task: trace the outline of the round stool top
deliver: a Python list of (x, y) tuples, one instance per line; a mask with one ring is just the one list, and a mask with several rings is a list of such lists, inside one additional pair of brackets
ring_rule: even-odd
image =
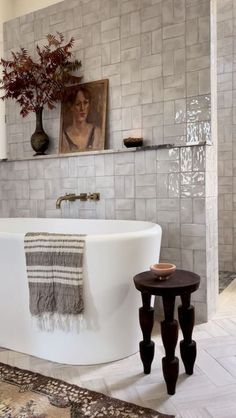
[(187, 292), (191, 293), (197, 290), (199, 286), (200, 282), (200, 276), (192, 272), (183, 270), (176, 270), (168, 279), (164, 280), (159, 280), (155, 274), (150, 271), (146, 271), (136, 275), (134, 279), (135, 286), (139, 291), (156, 295), (173, 295), (177, 296)]

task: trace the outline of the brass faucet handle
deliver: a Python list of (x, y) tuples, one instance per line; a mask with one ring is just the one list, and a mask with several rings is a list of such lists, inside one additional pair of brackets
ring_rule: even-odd
[(80, 193), (78, 197), (79, 199), (79, 200), (83, 201), (87, 201), (88, 197), (87, 193)]
[(100, 193), (90, 193), (89, 192), (88, 197), (89, 200), (98, 201), (100, 200)]
[(74, 193), (66, 193), (65, 196), (68, 197), (73, 197), (77, 195)]
[(72, 193), (68, 193), (70, 194), (66, 194), (66, 198), (68, 198), (65, 200), (74, 201), (76, 200), (76, 194)]

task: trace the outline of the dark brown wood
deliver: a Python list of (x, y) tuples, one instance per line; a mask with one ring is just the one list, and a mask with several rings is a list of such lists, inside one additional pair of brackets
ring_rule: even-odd
[(183, 334), (183, 339), (180, 343), (180, 349), (181, 357), (185, 367), (186, 374), (190, 375), (193, 374), (193, 369), (196, 357), (197, 352), (196, 347), (196, 342), (192, 340), (192, 333), (194, 325), (195, 319), (195, 312), (194, 308), (190, 303), (190, 293), (181, 295), (182, 306), (178, 306), (178, 313), (180, 326)]
[(166, 280), (158, 280), (157, 276), (152, 272), (148, 271), (138, 274), (134, 277), (134, 282), (136, 287), (139, 291), (161, 296), (168, 295), (166, 296), (174, 295), (176, 296), (185, 293), (191, 293), (197, 290), (199, 286), (200, 282), (200, 277), (195, 273), (183, 270), (177, 270)]
[(150, 374), (151, 372), (151, 365), (154, 357), (155, 345), (153, 341), (151, 341), (148, 343), (144, 341), (141, 341), (139, 344), (140, 356), (143, 366), (144, 374)]
[(170, 361), (165, 356), (162, 360), (162, 364), (163, 374), (166, 384), (167, 388), (167, 393), (171, 395), (175, 394), (176, 387), (176, 383), (178, 378), (179, 372), (179, 361), (177, 357), (174, 357), (174, 359)]
[(154, 320), (154, 310), (151, 306), (151, 294), (142, 293), (142, 298), (143, 306), (139, 310), (139, 321), (143, 336), (143, 341), (141, 341), (139, 345), (140, 351), (140, 355), (143, 365), (145, 374), (150, 374), (151, 370), (151, 366), (154, 356), (154, 350), (155, 348), (154, 343), (151, 339), (151, 333), (153, 328)]
[(139, 316), (143, 337), (143, 341), (140, 342), (140, 355), (146, 375), (151, 372), (151, 366), (154, 355), (154, 343), (151, 339), (151, 335), (154, 319), (154, 310), (151, 306), (151, 295), (161, 296), (163, 301), (164, 315), (164, 321), (161, 322), (161, 331), (162, 339), (165, 350), (165, 356), (162, 360), (163, 375), (167, 386), (167, 390), (168, 394), (174, 394), (179, 372), (179, 361), (175, 354), (175, 350), (178, 338), (178, 323), (174, 318), (175, 296), (180, 295), (182, 304), (178, 309), (180, 326), (183, 333), (183, 339), (180, 344), (181, 357), (187, 374), (192, 374), (196, 355), (196, 344), (192, 339), (192, 334), (194, 323), (194, 308), (190, 304), (191, 293), (198, 289), (200, 282), (200, 278), (197, 274), (187, 271), (181, 270), (177, 270), (166, 280), (159, 280), (153, 272), (147, 271), (139, 274), (134, 277), (134, 282), (137, 289), (141, 292), (143, 305), (139, 310)]
[(162, 366), (164, 378), (167, 386), (167, 392), (171, 395), (175, 393), (175, 388), (179, 372), (179, 361), (177, 357), (175, 357), (175, 350), (178, 338), (178, 321), (174, 320), (174, 316), (175, 296), (163, 296), (163, 303), (164, 313), (165, 319), (161, 323), (161, 331), (162, 339), (165, 350), (165, 356), (162, 360)]

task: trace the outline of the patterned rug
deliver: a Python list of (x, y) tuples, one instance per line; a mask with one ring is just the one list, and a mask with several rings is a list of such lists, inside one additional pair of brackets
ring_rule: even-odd
[(3, 418), (112, 418), (116, 417), (121, 418), (173, 418), (173, 416), (162, 414), (156, 411), (106, 396), (100, 393), (81, 388), (63, 381), (0, 363), (0, 417)]

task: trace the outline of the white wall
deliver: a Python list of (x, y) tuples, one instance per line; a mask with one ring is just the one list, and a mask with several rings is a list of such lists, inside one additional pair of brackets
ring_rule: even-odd
[[(12, 18), (20, 16), (46, 7), (56, 3), (57, 3), (61, 2), (58, 0), (11, 0), (12, 4), (12, 14), (11, 16)], [(4, 0), (4, 3), (9, 3), (9, 0)]]
[[(12, 17), (12, 0), (3, 0), (5, 1), (1, 1), (0, 14), (0, 23), (5, 22), (3, 21), (7, 20)], [(2, 26), (1, 29), (2, 31)]]
[(56, 3), (60, 3), (60, 0), (1, 0), (0, 9), (0, 29), (2, 32), (2, 22), (6, 21), (25, 14), (41, 9)]
[[(5, 1), (1, 1), (0, 14), (0, 57), (3, 57), (3, 22), (10, 19), (12, 16), (12, 0), (3, 0)], [(7, 156), (6, 131), (5, 133), (5, 103), (2, 101), (0, 101), (0, 160), (6, 158)], [(1, 77), (1, 73), (0, 71), (0, 75)]]

